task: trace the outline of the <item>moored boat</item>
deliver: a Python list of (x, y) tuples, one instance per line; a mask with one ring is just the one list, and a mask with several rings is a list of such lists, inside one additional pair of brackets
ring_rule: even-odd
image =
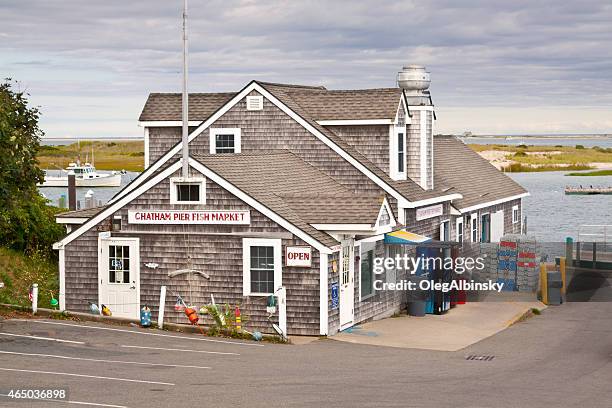
[(571, 186), (566, 186), (565, 190), (565, 194), (568, 195), (612, 195), (612, 187), (583, 186), (577, 186), (579, 187)]
[[(86, 163), (82, 165), (78, 163), (70, 163), (65, 172), (74, 172), (75, 176), (75, 181), (76, 187), (119, 187), (121, 184), (121, 173), (117, 172), (105, 173), (98, 173), (93, 165)], [(45, 171), (45, 177), (44, 182), (38, 185), (41, 187), (68, 187), (68, 174), (56, 176), (49, 175)]]

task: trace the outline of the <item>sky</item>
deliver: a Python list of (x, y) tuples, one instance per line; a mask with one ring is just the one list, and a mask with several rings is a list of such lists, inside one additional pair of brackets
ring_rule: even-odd
[[(478, 134), (612, 133), (612, 1), (509, 1), (461, 0), (341, 1), (189, 0), (190, 92), (237, 91), (252, 79), (325, 86), (331, 89), (394, 87), (397, 72), (404, 64), (424, 64), (432, 75), (431, 91), (438, 118), (434, 132), (459, 134), (468, 131)], [(41, 127), (49, 137), (102, 137), (142, 136), (137, 120), (149, 92), (181, 92), (181, 24), (182, 0), (119, 1), (49, 0), (0, 0), (0, 75), (18, 81), (17, 88), (29, 92), (32, 104), (41, 107)]]

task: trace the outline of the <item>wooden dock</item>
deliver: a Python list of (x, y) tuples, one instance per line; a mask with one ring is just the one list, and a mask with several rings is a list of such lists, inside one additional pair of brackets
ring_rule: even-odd
[(599, 195), (601, 194), (606, 195), (612, 195), (612, 187), (587, 186), (565, 186), (565, 195)]

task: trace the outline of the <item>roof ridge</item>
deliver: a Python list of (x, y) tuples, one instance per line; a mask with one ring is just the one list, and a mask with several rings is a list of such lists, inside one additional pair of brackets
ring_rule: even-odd
[(282, 87), (289, 88), (301, 89), (318, 90), (327, 90), (324, 86), (320, 85), (317, 86), (313, 85), (290, 84), (279, 83), (262, 81), (256, 81), (258, 80), (254, 81), (258, 83), (261, 85), (266, 85)]

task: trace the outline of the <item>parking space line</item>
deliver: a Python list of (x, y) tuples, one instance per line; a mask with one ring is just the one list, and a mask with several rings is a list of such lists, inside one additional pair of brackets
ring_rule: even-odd
[(121, 378), (100, 376), (90, 375), (71, 373), (67, 373), (46, 371), (30, 370), (20, 369), (16, 369), (0, 367), (0, 370), (5, 371), (21, 372), (39, 374), (47, 374), (63, 376), (70, 376), (88, 378), (92, 378), (106, 380), (119, 381), (152, 384), (173, 386), (177, 384), (171, 383), (142, 380)]
[[(51, 402), (65, 404), (75, 404), (80, 405), (95, 406), (113, 408), (127, 408), (126, 406), (98, 403), (78, 401), (68, 400), (62, 400), (44, 399), (40, 399), (24, 400), (22, 399), (18, 401), (31, 401), (33, 402), (38, 401)], [(0, 397), (7, 397), (13, 399), (6, 394), (0, 394)]]
[(137, 365), (170, 367), (181, 368), (209, 369), (212, 367), (202, 366), (187, 365), (171, 364), (151, 363), (143, 362), (125, 361), (119, 360), (110, 360), (87, 358), (76, 357), (57, 355), (30, 353), (15, 352), (7, 351), (0, 350), (0, 354), (7, 354), (28, 356), (39, 357), (43, 357), (63, 359), (76, 360), (108, 363), (129, 364)]
[(42, 320), (30, 319), (12, 319), (8, 321), (18, 321), (36, 323), (67, 326), (73, 327), (121, 332), (143, 335), (164, 337), (178, 339), (211, 342), (243, 346), (248, 346), (263, 347), (263, 344), (253, 343), (247, 343), (232, 341), (203, 338), (198, 338), (165, 334), (157, 333), (150, 333), (123, 329), (104, 327), (74, 324), (59, 322), (54, 322)]
[(45, 340), (58, 342), (76, 344), (85, 344), (84, 342), (67, 340), (53, 338), (36, 336), (32, 335), (24, 335), (9, 333), (4, 332), (0, 332), (0, 335), (9, 336), (19, 337), (30, 338), (38, 340)]
[(191, 352), (211, 354), (226, 355), (234, 355), (238, 356), (241, 354), (230, 352), (223, 352), (207, 351), (187, 349), (164, 348), (158, 347), (139, 346), (129, 345), (120, 345), (125, 348), (148, 349), (157, 350), (174, 351), (178, 351)]

